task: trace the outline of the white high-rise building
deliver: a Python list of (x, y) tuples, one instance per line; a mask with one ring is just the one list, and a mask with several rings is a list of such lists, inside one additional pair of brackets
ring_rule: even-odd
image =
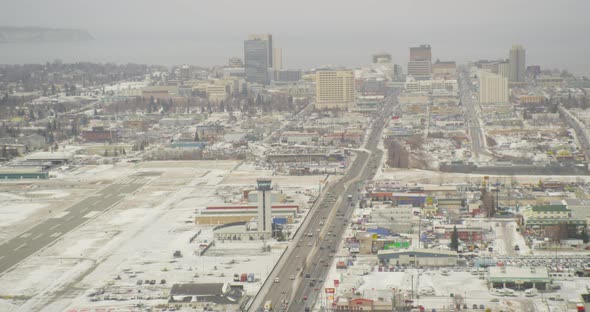
[(508, 82), (507, 78), (501, 76), (496, 74), (489, 73), (484, 71), (481, 71), (478, 73), (479, 77), (480, 104), (508, 104)]
[(272, 188), (271, 183), (272, 185), (271, 179), (267, 178), (261, 178), (257, 180), (258, 200), (258, 231), (264, 233), (268, 235), (272, 235), (272, 199), (271, 192)]

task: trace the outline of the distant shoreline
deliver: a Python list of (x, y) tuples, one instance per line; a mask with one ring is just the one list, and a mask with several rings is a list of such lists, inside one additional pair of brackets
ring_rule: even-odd
[(54, 28), (32, 27), (22, 27), (0, 26), (0, 44), (5, 43), (34, 43), (57, 42), (77, 42), (94, 40), (94, 38), (88, 31), (80, 29), (64, 29)]

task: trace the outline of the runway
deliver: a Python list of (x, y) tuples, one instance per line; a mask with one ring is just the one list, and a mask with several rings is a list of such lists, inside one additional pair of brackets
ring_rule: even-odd
[(61, 212), (52, 214), (48, 211), (50, 217), (47, 219), (9, 240), (4, 242), (0, 246), (0, 275), (6, 272), (41, 249), (51, 244), (74, 229), (114, 206), (123, 199), (137, 190), (150, 181), (150, 178), (140, 177), (129, 177), (117, 181), (94, 194), (86, 198)]

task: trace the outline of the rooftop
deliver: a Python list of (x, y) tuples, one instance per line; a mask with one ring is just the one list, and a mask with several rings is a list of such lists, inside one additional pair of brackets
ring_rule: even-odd
[(549, 276), (546, 268), (542, 267), (518, 267), (507, 266), (503, 267), (490, 267), (489, 270), (490, 275), (489, 276), (491, 281), (508, 280), (549, 280)]
[(532, 206), (532, 211), (538, 212), (549, 211), (560, 211), (565, 212), (569, 211), (566, 205), (534, 205), (536, 206)]

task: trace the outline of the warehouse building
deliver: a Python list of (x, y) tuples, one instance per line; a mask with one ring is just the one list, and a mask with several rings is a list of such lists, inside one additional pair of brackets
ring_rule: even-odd
[(71, 152), (67, 152), (37, 152), (26, 156), (25, 159), (28, 162), (50, 162), (54, 165), (59, 165), (70, 162), (74, 159), (74, 154)]
[(388, 263), (392, 265), (400, 265), (418, 267), (425, 266), (432, 267), (455, 266), (457, 265), (457, 252), (451, 251), (428, 249), (420, 249), (416, 248), (409, 250), (382, 250), (378, 251), (378, 259), (382, 262)]
[(40, 168), (33, 167), (29, 168), (25, 167), (26, 168), (0, 168), (0, 180), (17, 179), (48, 179), (48, 172), (44, 171)]

